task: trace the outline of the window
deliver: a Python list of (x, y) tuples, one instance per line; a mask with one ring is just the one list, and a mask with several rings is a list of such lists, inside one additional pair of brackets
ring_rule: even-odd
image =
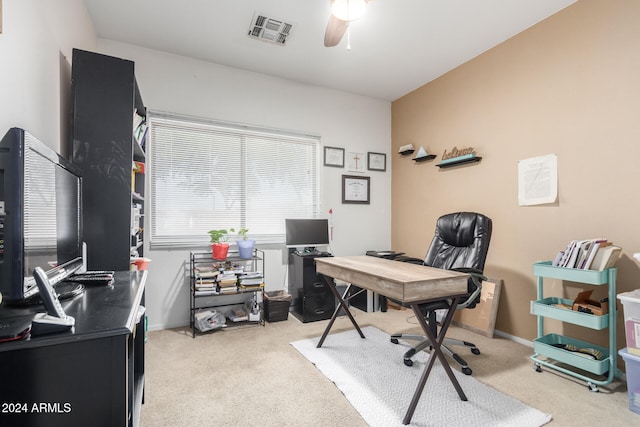
[(262, 243), (284, 243), (284, 218), (317, 218), (319, 211), (319, 178), (318, 158), (320, 137), (243, 125), (150, 112), (151, 230), (151, 247), (200, 245), (208, 239), (208, 230), (246, 227), (251, 237)]

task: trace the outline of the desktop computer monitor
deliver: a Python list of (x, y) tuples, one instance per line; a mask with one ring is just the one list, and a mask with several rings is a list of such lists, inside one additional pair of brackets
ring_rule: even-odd
[(288, 248), (305, 248), (306, 251), (315, 251), (315, 247), (329, 245), (329, 228), (327, 219), (285, 219), (285, 228), (286, 234), (285, 243)]
[(12, 127), (0, 141), (0, 239), (3, 243), (0, 253), (0, 290), (6, 302), (20, 302), (36, 295), (38, 290), (33, 274), (35, 267), (43, 268), (53, 286), (83, 266), (82, 217), (81, 206), (82, 180), (78, 171), (55, 151), (22, 129)]

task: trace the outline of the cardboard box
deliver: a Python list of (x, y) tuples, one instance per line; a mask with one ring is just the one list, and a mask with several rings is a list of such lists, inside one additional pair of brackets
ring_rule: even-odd
[(595, 301), (590, 299), (593, 290), (588, 290), (579, 293), (575, 299), (572, 307), (574, 311), (578, 311), (595, 315), (603, 315), (608, 313), (608, 298), (603, 298), (605, 299), (599, 301)]

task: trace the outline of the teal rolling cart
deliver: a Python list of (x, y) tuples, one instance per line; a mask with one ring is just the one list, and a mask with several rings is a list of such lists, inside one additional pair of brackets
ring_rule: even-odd
[[(533, 272), (537, 277), (537, 300), (531, 302), (531, 314), (536, 315), (538, 336), (534, 341), (534, 353), (531, 357), (536, 371), (541, 372), (543, 366), (587, 382), (589, 390), (598, 392), (598, 385), (610, 384), (616, 376), (623, 377), (622, 373), (617, 367), (616, 322), (617, 315), (616, 302), (616, 267), (601, 271), (596, 271), (552, 266), (550, 261), (533, 263)], [(555, 297), (543, 297), (543, 283), (545, 278), (563, 280), (597, 286), (608, 285), (608, 296), (609, 306), (608, 313), (600, 316), (556, 307), (557, 304), (572, 305), (574, 301)], [(596, 330), (608, 329), (609, 343), (608, 348), (558, 334), (544, 334), (544, 318), (550, 318)], [(584, 353), (566, 350), (566, 347), (578, 349), (594, 349), (602, 355), (598, 358), (586, 357)]]

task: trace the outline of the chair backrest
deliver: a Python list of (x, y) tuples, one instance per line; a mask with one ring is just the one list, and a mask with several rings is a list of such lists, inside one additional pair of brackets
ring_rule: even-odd
[[(486, 216), (475, 212), (458, 212), (442, 216), (437, 221), (434, 237), (424, 260), (424, 265), (443, 269), (472, 268), (483, 272), (492, 232), (492, 220)], [(473, 292), (476, 287), (470, 279), (469, 284), (469, 293)]]

